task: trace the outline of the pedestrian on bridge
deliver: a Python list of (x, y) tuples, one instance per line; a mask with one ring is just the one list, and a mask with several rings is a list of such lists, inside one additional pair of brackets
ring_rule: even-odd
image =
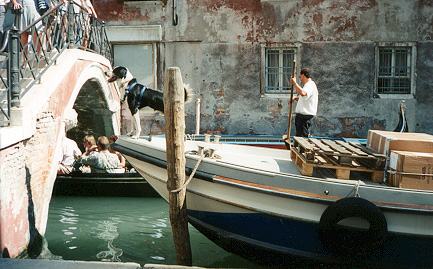
[[(35, 22), (40, 16), (36, 8), (34, 0), (11, 0), (7, 5), (7, 9), (4, 22), (3, 29), (7, 30), (11, 29), (15, 24), (19, 31), (22, 31)], [(28, 37), (32, 30), (33, 29), (28, 29), (27, 34), (22, 36), (27, 42)], [(15, 20), (17, 13), (21, 9), (20, 15), (21, 14), (20, 18), (17, 24)], [(41, 30), (42, 26), (41, 22), (39, 22), (35, 25), (37, 30)]]
[[(25, 47), (23, 61), (24, 61), (23, 66), (25, 65), (28, 59), (28, 49), (27, 45), (29, 41), (29, 36), (32, 36), (32, 40), (33, 44), (36, 48), (36, 52), (39, 52), (41, 45), (38, 38), (38, 32), (40, 32), (42, 28), (42, 24), (40, 20), (34, 27), (27, 28), (40, 18), (40, 16), (36, 8), (34, 0), (12, 0), (8, 3), (3, 28), (4, 32), (11, 29), (15, 25), (19, 31), (27, 30), (20, 35), (21, 46)], [(16, 20), (16, 16), (19, 16), (19, 20)]]
[[(97, 18), (97, 14), (90, 0), (72, 0), (75, 16), (75, 22), (77, 25), (76, 31), (78, 36), (80, 36), (81, 46), (84, 48), (88, 48), (89, 44), (91, 29), (92, 20)], [(67, 15), (68, 6), (69, 0), (61, 0), (64, 5), (63, 9), (64, 15), (64, 20), (67, 21)]]

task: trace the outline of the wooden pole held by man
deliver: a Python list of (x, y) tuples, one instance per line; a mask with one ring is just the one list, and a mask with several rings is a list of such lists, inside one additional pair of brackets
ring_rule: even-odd
[(185, 163), (184, 146), (185, 124), (184, 99), (184, 88), (179, 67), (169, 67), (165, 73), (164, 102), (164, 106), (167, 153), (167, 171), (168, 175), (167, 188), (169, 191), (169, 215), (172, 228), (174, 243), (176, 251), (176, 260), (178, 265), (192, 266), (192, 256), (189, 236), (187, 215), (186, 198), (186, 187), (178, 192), (171, 192), (171, 190), (175, 190), (183, 186), (185, 182)]
[[(290, 150), (291, 146), (291, 134), (292, 116), (293, 99), (294, 85), (292, 83), (291, 90), (288, 106), (288, 127), (286, 140), (286, 144), (289, 150)], [(293, 61), (291, 76), (288, 80), (288, 83), (290, 83), (290, 79), (295, 76), (296, 64), (296, 60)]]

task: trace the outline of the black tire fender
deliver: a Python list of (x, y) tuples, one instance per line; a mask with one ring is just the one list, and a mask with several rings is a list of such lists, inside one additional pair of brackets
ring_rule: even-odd
[[(382, 246), (387, 234), (387, 222), (385, 217), (379, 208), (371, 202), (365, 199), (357, 197), (350, 197), (341, 199), (326, 208), (320, 219), (319, 228), (319, 235), (323, 246), (327, 249), (335, 253), (347, 255), (353, 254), (358, 255), (362, 255), (369, 254), (378, 250)], [(369, 222), (369, 230), (362, 230), (339, 225), (337, 224), (342, 220), (353, 217), (360, 218)]]

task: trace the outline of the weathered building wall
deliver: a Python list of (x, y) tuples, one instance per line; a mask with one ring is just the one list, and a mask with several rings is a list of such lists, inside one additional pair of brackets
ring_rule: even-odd
[[(426, 132), (433, 133), (433, 81), (432, 77), (433, 71), (433, 49), (432, 42), (418, 42), (418, 54), (419, 56), (417, 60), (417, 87), (416, 98), (417, 102), (416, 111), (416, 130), (426, 130)], [(430, 25), (430, 31), (432, 31), (433, 29), (433, 18)], [(429, 34), (432, 38), (433, 36), (431, 32)]]
[[(202, 98), (201, 132), (280, 134), (286, 132), (288, 107), (287, 96), (261, 96), (262, 47), (276, 45), (297, 47), (298, 66), (313, 68), (313, 76), (319, 88), (319, 111), (312, 132), (317, 135), (351, 136), (365, 137), (369, 128), (392, 130), (397, 124), (399, 98), (380, 98), (375, 92), (375, 50), (379, 42), (415, 42), (416, 56), (415, 82), (416, 86), (415, 95), (406, 97), (409, 126), (412, 131), (433, 133), (432, 75), (433, 1), (421, 0), (412, 1), (398, 0), (182, 0), (176, 0), (177, 25), (173, 25), (173, 1), (137, 1), (99, 0), (94, 3), (99, 16), (110, 25), (162, 25), (162, 41), (158, 43), (158, 80), (160, 89), (165, 68), (172, 66), (180, 66), (184, 81), (191, 84), (197, 96)], [(188, 105), (187, 110), (187, 133), (194, 130), (194, 105)]]

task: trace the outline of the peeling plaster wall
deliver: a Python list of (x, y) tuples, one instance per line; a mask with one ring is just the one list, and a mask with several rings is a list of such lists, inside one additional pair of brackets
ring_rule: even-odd
[[(433, 1), (425, 0), (406, 1), (402, 0), (177, 0), (178, 25), (172, 25), (172, 1), (141, 1), (97, 0), (94, 5), (101, 18), (111, 25), (162, 25), (162, 40), (158, 45), (158, 87), (162, 88), (163, 71), (170, 66), (180, 66), (184, 81), (192, 86), (197, 97), (201, 97), (201, 132), (279, 134), (286, 132), (288, 107), (286, 98), (260, 97), (261, 45), (295, 45), (299, 46), (298, 65), (312, 67), (313, 77), (319, 88), (319, 112), (312, 130), (315, 135), (366, 137), (368, 129), (380, 129), (393, 130), (397, 124), (399, 99), (380, 99), (374, 94), (375, 84), (375, 47), (378, 42), (416, 42), (417, 53), (416, 66), (416, 98), (406, 99), (409, 126), (412, 131), (433, 133), (432, 73), (433, 63)], [(187, 105), (187, 132), (193, 132), (195, 125), (194, 105)]]

